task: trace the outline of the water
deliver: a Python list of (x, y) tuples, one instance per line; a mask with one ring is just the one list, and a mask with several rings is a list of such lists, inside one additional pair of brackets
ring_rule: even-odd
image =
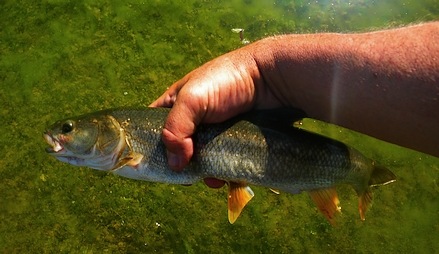
[(331, 227), (318, 212), (307, 195), (274, 194), (267, 189), (254, 187), (255, 196), (234, 226), (227, 222), (226, 189), (212, 190), (201, 184), (188, 187), (134, 181), (85, 168), (78, 168), (61, 163), (45, 154), (41, 133), (48, 124), (60, 118), (111, 107), (147, 105), (177, 79), (209, 59), (242, 46), (238, 33), (231, 32), (235, 27), (244, 29), (244, 38), (251, 41), (275, 34), (329, 31), (336, 32), (366, 31), (437, 19), (439, 15), (439, 2), (435, 0), (403, 1), (227, 1), (85, 1), (27, 1), (0, 1), (0, 134), (0, 251), (4, 253), (99, 253), (103, 252), (212, 253), (388, 253), (432, 253), (439, 249), (439, 159), (381, 142), (347, 130), (308, 121), (304, 125), (352, 145), (368, 156), (379, 161), (399, 176), (396, 183), (375, 190), (375, 201), (364, 222), (359, 221), (356, 195), (347, 185), (339, 189), (343, 212), (336, 227)]

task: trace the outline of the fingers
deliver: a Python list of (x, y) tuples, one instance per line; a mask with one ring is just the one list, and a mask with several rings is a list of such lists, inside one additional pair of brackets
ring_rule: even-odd
[(193, 142), (190, 136), (181, 138), (167, 129), (165, 128), (162, 134), (162, 139), (165, 144), (167, 151), (168, 163), (171, 169), (178, 171), (181, 171), (188, 163), (193, 154)]
[(172, 106), (175, 102), (176, 98), (176, 94), (166, 91), (166, 92), (148, 106), (151, 107), (172, 107)]
[(174, 101), (173, 106), (168, 115), (162, 134), (162, 139), (167, 149), (168, 162), (171, 169), (179, 171), (183, 169), (189, 162), (194, 152), (194, 147), (192, 137), (195, 131), (196, 127), (200, 122), (204, 114), (203, 107), (200, 108), (198, 104), (197, 99), (182, 92), (183, 95), (179, 101)]
[(224, 186), (225, 185), (225, 181), (214, 178), (206, 178), (204, 179), (203, 179), (206, 185), (211, 188), (220, 188)]
[(178, 104), (174, 106), (176, 103), (177, 96), (181, 89), (187, 81), (187, 76), (176, 82), (170, 87), (156, 100), (149, 105), (151, 107), (172, 107), (172, 108), (167, 118), (162, 134), (162, 139), (167, 149), (168, 164), (172, 170), (181, 171), (188, 163), (193, 154), (193, 143), (191, 136), (195, 130), (195, 124), (193, 119), (196, 118), (192, 112), (185, 109), (184, 104)]
[(185, 76), (184, 78), (176, 82), (163, 93), (163, 94), (148, 106), (153, 107), (168, 107), (168, 108), (173, 106), (176, 100), (178, 94), (181, 89), (186, 82), (187, 78)]

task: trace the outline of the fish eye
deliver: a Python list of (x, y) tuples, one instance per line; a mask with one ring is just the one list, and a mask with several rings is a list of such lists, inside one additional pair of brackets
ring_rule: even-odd
[(63, 134), (66, 134), (72, 131), (73, 129), (73, 122), (71, 121), (67, 121), (63, 124), (61, 129)]

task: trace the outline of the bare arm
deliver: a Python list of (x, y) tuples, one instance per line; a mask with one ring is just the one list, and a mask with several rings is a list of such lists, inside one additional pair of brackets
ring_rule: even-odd
[(303, 109), (310, 117), (340, 125), (396, 144), (434, 155), (439, 157), (439, 42), (439, 21), (421, 25), (369, 33), (353, 34), (318, 34), (277, 36), (264, 39), (216, 58), (191, 72), (174, 84), (150, 106), (160, 106), (173, 107), (168, 117), (163, 134), (163, 139), (169, 151), (170, 166), (175, 169), (181, 169), (187, 164), (194, 150), (191, 136), (200, 122), (220, 122), (240, 113), (256, 108), (270, 108), (284, 106), (291, 106)]
[[(303, 109), (310, 117), (340, 125), (375, 137), (393, 143), (437, 156), (439, 155), (439, 22), (398, 29), (361, 34), (325, 34), (280, 36), (263, 40), (254, 45), (253, 54), (260, 71), (255, 79), (257, 85), (269, 89), (278, 102)], [(257, 101), (263, 101), (262, 97)]]

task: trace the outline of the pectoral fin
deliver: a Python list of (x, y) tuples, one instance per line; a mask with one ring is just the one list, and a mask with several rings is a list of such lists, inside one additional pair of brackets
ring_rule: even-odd
[(118, 162), (111, 171), (115, 171), (125, 166), (137, 167), (140, 163), (143, 158), (143, 155), (139, 153), (134, 152), (130, 152), (128, 155), (120, 159), (119, 160)]
[(309, 193), (312, 199), (317, 206), (320, 211), (332, 225), (335, 225), (335, 212), (339, 212), (341, 211), (341, 207), (339, 205), (339, 201), (337, 193), (335, 189), (336, 188), (329, 188), (325, 189), (320, 189), (309, 191)]
[(228, 184), (229, 188), (228, 193), (228, 215), (229, 221), (232, 225), (234, 223), (247, 203), (251, 200), (254, 195), (254, 194), (250, 187), (243, 183), (229, 182)]

